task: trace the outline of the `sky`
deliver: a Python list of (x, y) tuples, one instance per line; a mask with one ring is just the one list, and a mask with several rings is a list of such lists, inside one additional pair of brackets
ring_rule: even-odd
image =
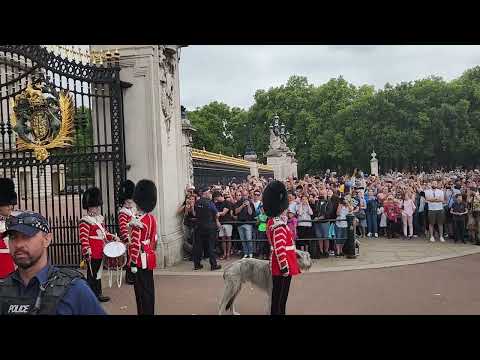
[(446, 80), (451, 80), (461, 75), (466, 69), (480, 65), (480, 45), (381, 45), (377, 46), (365, 45), (340, 46), (320, 45), (277, 45), (232, 46), (218, 45), (214, 46), (194, 45), (182, 49), (179, 67), (180, 75), (180, 102), (190, 111), (214, 101), (223, 102), (230, 106), (235, 106), (247, 109), (253, 104), (255, 91), (285, 84), (291, 75), (306, 76), (309, 83), (317, 86), (341, 75), (347, 81), (357, 86), (366, 84), (373, 85), (377, 89), (383, 88), (387, 82), (394, 85), (403, 81), (412, 81), (433, 75), (440, 76)]

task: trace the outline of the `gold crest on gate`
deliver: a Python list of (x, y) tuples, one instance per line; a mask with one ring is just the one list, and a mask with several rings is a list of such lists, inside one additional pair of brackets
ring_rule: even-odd
[(49, 149), (72, 146), (73, 141), (74, 121), (74, 103), (72, 97), (67, 91), (63, 90), (58, 94), (55, 89), (51, 86), (46, 87), (40, 84), (28, 84), (26, 89), (12, 99), (12, 107), (11, 122), (12, 128), (17, 136), (16, 142), (17, 150), (24, 151), (29, 150), (33, 151), (37, 160), (41, 161), (46, 160), (49, 156)]

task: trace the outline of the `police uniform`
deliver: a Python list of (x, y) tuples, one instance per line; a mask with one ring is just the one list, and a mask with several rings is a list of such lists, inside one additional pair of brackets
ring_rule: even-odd
[[(15, 267), (13, 259), (9, 252), (8, 241), (8, 236), (2, 234), (6, 231), (6, 226), (5, 222), (6, 218), (0, 215), (0, 279), (5, 278), (15, 270)], [(17, 195), (15, 191), (15, 186), (12, 180), (8, 178), (0, 178), (0, 206), (13, 205), (17, 205)]]
[(129, 247), (129, 262), (132, 272), (135, 276), (134, 288), (138, 315), (154, 315), (155, 303), (155, 289), (154, 284), (153, 271), (156, 267), (156, 256), (155, 252), (157, 245), (157, 222), (155, 218), (151, 213), (155, 208), (157, 201), (157, 191), (156, 186), (152, 181), (146, 180), (142, 180), (137, 183), (134, 190), (133, 199), (138, 209), (136, 216), (132, 218), (129, 224), (131, 235), (131, 239)]
[[(104, 311), (90, 288), (85, 281), (82, 274), (75, 270), (64, 268), (60, 269), (47, 264), (25, 285), (18, 270), (12, 273), (5, 279), (0, 280), (0, 315), (106, 315)], [(10, 225), (6, 228), (7, 232), (18, 231), (29, 237), (33, 236), (39, 231), (50, 232), (48, 222), (39, 213), (25, 212), (14, 217), (18, 219), (27, 218), (32, 222), (28, 226), (27, 223)]]
[(286, 220), (281, 217), (282, 213), (288, 208), (288, 203), (287, 192), (284, 184), (278, 181), (273, 181), (267, 185), (263, 193), (263, 204), (265, 212), (270, 218), (267, 222), (267, 238), (271, 246), (270, 264), (273, 283), (271, 305), (271, 315), (285, 315), (286, 304), (288, 297), (291, 280), (292, 276), (300, 274), (300, 269), (297, 262), (296, 255), (296, 251), (293, 239), (293, 235), (286, 223)]
[[(136, 209), (132, 208), (128, 208), (124, 206), (127, 200), (133, 199), (133, 196), (135, 185), (132, 181), (128, 180), (122, 183), (119, 195), (119, 202), (123, 205), (119, 211), (118, 215), (120, 240), (128, 247), (131, 237), (131, 233), (130, 229), (129, 224), (135, 216)], [(134, 277), (132, 273), (130, 268), (127, 262), (126, 269), (126, 281), (129, 285), (134, 283)]]
[[(104, 266), (102, 261), (104, 256), (103, 251), (106, 242), (115, 241), (115, 236), (108, 232), (104, 223), (104, 219), (102, 215), (90, 216), (92, 215), (84, 215), (80, 221), (79, 228), (82, 255), (89, 263), (87, 270), (87, 281), (93, 291), (100, 301), (104, 302), (110, 300), (110, 298), (102, 295), (101, 274), (101, 268)], [(98, 207), (103, 205), (100, 189), (94, 187), (86, 190), (83, 195), (82, 202), (82, 207), (85, 211), (90, 208)]]
[[(221, 268), (217, 263), (214, 251), (217, 237), (217, 227), (216, 218), (218, 211), (211, 200), (203, 196), (195, 203), (195, 212), (197, 219), (197, 224), (193, 249), (194, 270), (202, 269), (201, 260), (202, 248), (206, 247), (211, 267), (211, 270), (216, 270)], [(203, 193), (209, 191), (209, 189), (203, 189)]]

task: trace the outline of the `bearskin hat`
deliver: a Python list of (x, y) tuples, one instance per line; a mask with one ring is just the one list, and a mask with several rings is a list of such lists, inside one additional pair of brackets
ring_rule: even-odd
[(274, 180), (267, 185), (263, 192), (263, 198), (262, 196), (263, 206), (264, 210), (267, 216), (274, 217), (279, 216), (282, 212), (288, 208), (288, 200), (287, 191), (285, 186), (281, 181)]
[(124, 202), (129, 199), (133, 199), (134, 189), (135, 189), (135, 185), (131, 180), (127, 180), (123, 182), (122, 183), (120, 187), (119, 197), (119, 201), (122, 206)]
[(152, 181), (143, 179), (139, 181), (135, 187), (133, 198), (134, 202), (136, 203), (137, 207), (145, 212), (151, 212), (155, 208), (157, 201), (157, 190), (156, 186)]
[(89, 208), (94, 207), (98, 207), (103, 205), (102, 196), (100, 189), (96, 187), (93, 187), (88, 189), (83, 193), (82, 200), (82, 208), (86, 210)]
[(8, 178), (0, 178), (0, 206), (11, 205), (16, 205), (17, 203), (17, 195), (15, 191), (15, 185), (12, 179)]

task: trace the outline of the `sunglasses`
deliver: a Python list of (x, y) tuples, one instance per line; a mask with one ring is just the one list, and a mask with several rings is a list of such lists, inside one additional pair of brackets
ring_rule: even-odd
[(21, 224), (34, 227), (44, 232), (49, 233), (50, 231), (49, 227), (37, 218), (32, 216), (29, 216), (21, 218), (13, 217), (14, 216), (7, 218), (6, 223), (7, 230), (11, 227), (16, 225)]

